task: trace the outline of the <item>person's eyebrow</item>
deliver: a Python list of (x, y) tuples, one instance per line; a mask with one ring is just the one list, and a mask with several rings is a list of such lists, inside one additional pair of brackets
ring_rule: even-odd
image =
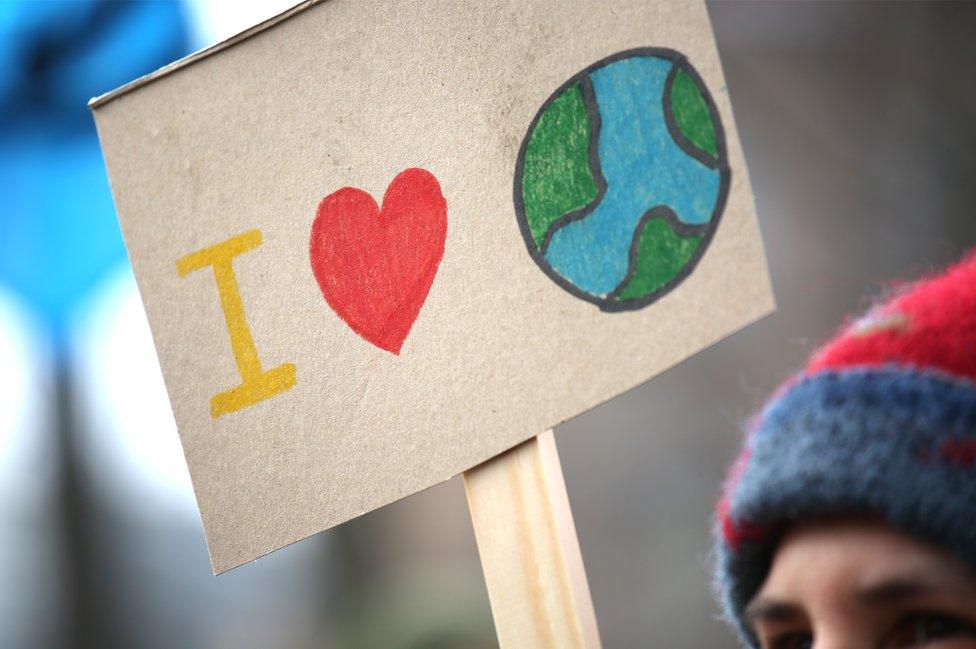
[(941, 595), (956, 598), (969, 598), (976, 597), (974, 590), (965, 586), (944, 581), (935, 582), (923, 576), (909, 576), (893, 577), (861, 590), (858, 595), (858, 599), (870, 606), (891, 606), (904, 603), (922, 597), (934, 595)]
[(743, 614), (744, 619), (750, 626), (760, 621), (767, 622), (790, 622), (803, 617), (803, 613), (798, 605), (778, 600), (762, 598), (755, 600), (747, 606)]

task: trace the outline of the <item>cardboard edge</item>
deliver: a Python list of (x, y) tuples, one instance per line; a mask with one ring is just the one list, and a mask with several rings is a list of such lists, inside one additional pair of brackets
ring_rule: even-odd
[(216, 44), (190, 54), (108, 92), (90, 99), (87, 105), (93, 111), (122, 96), (195, 63), (242, 42), (326, 0), (303, 0), (302, 2), (268, 19)]

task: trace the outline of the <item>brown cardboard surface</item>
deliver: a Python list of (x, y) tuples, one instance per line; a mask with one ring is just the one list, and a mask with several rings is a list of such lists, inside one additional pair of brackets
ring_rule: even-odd
[[(773, 302), (749, 182), (704, 4), (637, 1), (372, 2), (333, 0), (306, 8), (218, 51), (96, 103), (95, 116), (127, 246), (147, 312), (203, 519), (215, 572), (220, 572), (438, 483), (621, 393), (773, 310)], [(641, 309), (609, 313), (557, 286), (531, 258), (516, 220), (512, 186), (520, 146), (539, 108), (564, 81), (601, 58), (639, 47), (673, 48), (686, 55), (709, 89), (724, 127), (731, 178), (725, 212), (701, 261), (687, 279), (657, 301)], [(352, 329), (325, 298), (309, 261), (310, 233), (321, 201), (341, 188), (358, 188), (380, 201), (395, 176), (418, 167), (435, 177), (447, 206), (443, 255), (416, 320), (397, 355), (370, 343)], [(211, 403), (214, 396), (234, 389), (248, 373), (273, 373), (255, 392)], [(233, 239), (232, 278), (219, 279), (220, 252), (194, 253)], [(227, 297), (222, 306), (217, 285), (236, 284), (239, 301)]]

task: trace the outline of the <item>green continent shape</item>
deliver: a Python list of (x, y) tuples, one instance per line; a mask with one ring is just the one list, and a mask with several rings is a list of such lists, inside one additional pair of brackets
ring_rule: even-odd
[(709, 154), (713, 157), (717, 157), (717, 136), (708, 105), (698, 85), (687, 71), (679, 68), (672, 83), (670, 98), (672, 114), (679, 130), (697, 148)]
[(588, 151), (591, 134), (591, 126), (579, 83), (569, 87), (553, 101), (541, 116), (531, 134), (527, 144), (523, 164), (522, 192), (525, 217), (536, 245), (540, 247), (547, 232), (554, 222), (566, 214), (584, 207), (596, 199), (598, 193), (596, 184), (589, 167)]
[(634, 272), (616, 296), (618, 300), (638, 299), (648, 295), (666, 285), (686, 266), (702, 242), (702, 236), (679, 236), (663, 218), (652, 218), (646, 222), (640, 235), (637, 251), (637, 258)]

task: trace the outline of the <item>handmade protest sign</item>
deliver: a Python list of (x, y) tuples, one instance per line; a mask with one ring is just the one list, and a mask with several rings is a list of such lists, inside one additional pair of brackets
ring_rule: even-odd
[(92, 102), (120, 218), (196, 491), (215, 571), (219, 572), (433, 485), (628, 390), (772, 310), (772, 299), (744, 161), (705, 7), (695, 2), (358, 2), (335, 0), (303, 6), (232, 40)]

